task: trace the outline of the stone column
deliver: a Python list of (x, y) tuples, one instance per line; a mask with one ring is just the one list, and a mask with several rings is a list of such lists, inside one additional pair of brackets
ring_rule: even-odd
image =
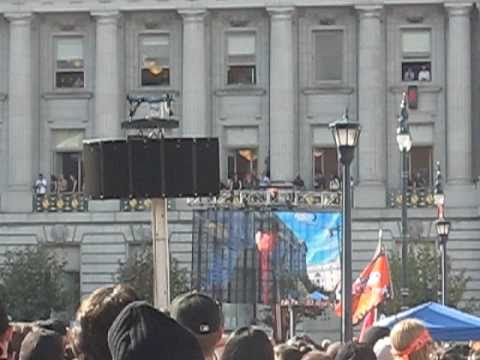
[(474, 188), (472, 182), (472, 118), (471, 107), (472, 103), (471, 92), (472, 73), (471, 68), (471, 34), (470, 13), (472, 6), (471, 0), (457, 3), (446, 3), (445, 6), (448, 17), (447, 52), (446, 101), (446, 154), (447, 184), (445, 192), (447, 196), (447, 207), (466, 206), (478, 206), (473, 195)]
[(95, 108), (94, 131), (95, 137), (102, 138), (113, 138), (121, 136), (121, 122), (125, 119), (122, 119), (120, 110), (124, 100), (125, 99), (121, 99), (120, 78), (120, 60), (118, 32), (118, 25), (120, 15), (118, 11), (106, 11), (104, 12), (93, 12), (92, 16), (96, 18), (96, 45), (95, 90)]
[(33, 173), (34, 137), (32, 86), (33, 87), (31, 35), (32, 13), (10, 13), (4, 15), (10, 23), (9, 54), (8, 112), (8, 187), (7, 192), (2, 198), (2, 210), (9, 212), (32, 212), (32, 187), (37, 175)]
[(362, 131), (360, 136), (358, 157), (359, 171), (359, 185), (356, 189), (355, 196), (355, 207), (386, 207), (386, 191), (385, 187), (386, 177), (386, 156), (387, 152), (386, 143), (386, 116), (385, 105), (386, 101), (385, 78), (385, 58), (384, 37), (382, 19), (382, 6), (373, 5), (369, 6), (357, 6), (359, 21), (358, 84), (358, 116)]
[(294, 62), (293, 27), (293, 21), (294, 7), (273, 7), (267, 9), (270, 15), (271, 22), (270, 55), (270, 87), (269, 91), (270, 97), (270, 176), (272, 181), (285, 182), (293, 181), (297, 167), (296, 160), (296, 148), (297, 120), (295, 110), (296, 91), (294, 82), (295, 66)]
[(463, 185), (471, 183), (472, 154), (471, 145), (471, 132), (472, 128), (471, 113), (471, 55), (470, 16), (471, 4), (445, 4), (448, 15), (447, 82), (446, 91), (447, 115), (446, 123), (447, 137), (447, 182), (451, 185)]
[(182, 76), (183, 80), (182, 85), (182, 117), (181, 124), (183, 136), (190, 137), (196, 137), (207, 136), (209, 133), (209, 126), (207, 118), (207, 77), (205, 27), (205, 17), (207, 13), (204, 9), (188, 9), (178, 11), (183, 18), (183, 67)]

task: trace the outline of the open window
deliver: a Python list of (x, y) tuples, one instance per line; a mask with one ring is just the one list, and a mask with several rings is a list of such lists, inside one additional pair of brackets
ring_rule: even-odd
[(55, 88), (60, 89), (81, 88), (85, 88), (85, 72), (84, 49), (84, 38), (81, 36), (59, 36), (54, 38), (55, 54)]
[(253, 174), (256, 176), (258, 175), (258, 162), (257, 149), (249, 148), (244, 148), (240, 149), (233, 149), (228, 153), (227, 160), (227, 174), (229, 179), (233, 179), (234, 175), (237, 174), (240, 180), (245, 180), (249, 176)]
[(140, 71), (141, 85), (142, 87), (151, 86), (166, 86), (170, 85), (170, 57), (169, 34), (145, 34), (140, 36), (139, 53), (140, 51)]
[(402, 60), (401, 71), (402, 81), (406, 82), (411, 81), (428, 82), (432, 81), (431, 40), (431, 29), (405, 29), (401, 31), (401, 47)]
[(412, 146), (410, 151), (409, 172), (409, 179), (411, 184), (418, 188), (427, 188), (432, 186), (433, 153), (433, 146)]
[(257, 84), (256, 71), (255, 32), (231, 32), (227, 34), (227, 84), (232, 85), (239, 84), (250, 85)]
[(329, 189), (331, 180), (339, 177), (338, 166), (337, 149), (329, 147), (315, 147), (313, 150), (313, 171), (314, 187), (319, 190), (325, 190)]

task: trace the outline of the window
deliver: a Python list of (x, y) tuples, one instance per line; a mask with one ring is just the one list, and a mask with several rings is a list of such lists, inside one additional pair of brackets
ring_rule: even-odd
[(57, 189), (52, 188), (50, 192), (81, 192), (83, 184), (82, 142), (84, 138), (84, 130), (71, 130), (54, 130), (52, 133), (52, 139), (54, 146), (54, 170), (53, 174), (57, 177)]
[(413, 186), (414, 184), (416, 188), (421, 188), (430, 187), (432, 183), (433, 154), (433, 150), (431, 146), (413, 146), (410, 152), (410, 163), (409, 167), (410, 181)]
[(255, 33), (248, 33), (243, 32), (239, 33), (229, 33), (227, 37), (227, 50), (228, 54), (227, 65), (227, 84), (244, 84), (249, 85), (256, 84), (256, 67), (255, 44)]
[(141, 86), (166, 86), (170, 85), (170, 57), (169, 36), (164, 34), (154, 34), (150, 35), (142, 35), (140, 38), (140, 56)]
[(314, 53), (315, 75), (315, 80), (320, 81), (338, 81), (342, 80), (343, 64), (343, 30), (323, 30), (319, 31), (314, 31)]
[(84, 44), (83, 37), (77, 36), (79, 37), (59, 37), (55, 39), (55, 88), (84, 88), (85, 84)]
[(408, 29), (401, 32), (402, 62), (401, 72), (403, 81), (431, 81), (431, 31), (428, 29)]
[(325, 190), (329, 188), (331, 180), (338, 177), (338, 165), (337, 152), (336, 148), (314, 148), (313, 153), (313, 167), (314, 187), (319, 190)]
[(235, 173), (237, 174), (240, 180), (245, 180), (247, 176), (249, 176), (253, 174), (257, 175), (258, 162), (257, 157), (257, 149), (250, 149), (238, 149), (230, 151), (228, 155), (227, 165), (228, 171), (227, 175), (229, 179), (233, 179)]

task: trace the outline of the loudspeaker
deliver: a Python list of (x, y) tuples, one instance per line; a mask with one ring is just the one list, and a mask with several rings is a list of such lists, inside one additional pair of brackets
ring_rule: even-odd
[(141, 137), (132, 137), (125, 140), (94, 140), (85, 142), (83, 155), (85, 172), (85, 193), (94, 198), (106, 199), (111, 198), (127, 198), (132, 197), (141, 198), (211, 196), (218, 194), (220, 185), (219, 174), (219, 149), (218, 138), (182, 138), (152, 139)]

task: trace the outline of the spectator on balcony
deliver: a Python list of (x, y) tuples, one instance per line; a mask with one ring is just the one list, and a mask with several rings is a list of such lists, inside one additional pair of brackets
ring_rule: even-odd
[(58, 185), (57, 178), (56, 176), (52, 174), (50, 177), (50, 192), (52, 193), (56, 193), (58, 190)]
[(40, 173), (36, 181), (35, 182), (34, 188), (35, 194), (39, 195), (43, 195), (46, 194), (48, 186), (46, 177), (45, 179), (43, 175), (43, 174)]
[(295, 189), (299, 190), (303, 190), (305, 188), (305, 184), (303, 180), (300, 175), (301, 174), (297, 174), (297, 175), (293, 181), (293, 186), (294, 184)]
[(329, 190), (333, 192), (341, 190), (340, 189), (340, 178), (336, 175), (332, 175), (332, 176), (329, 183)]
[(256, 188), (257, 187), (257, 183), (256, 179), (253, 175), (252, 173), (247, 173), (243, 182), (243, 188), (248, 190), (252, 190)]
[(321, 191), (325, 190), (327, 184), (326, 183), (326, 179), (322, 172), (318, 172), (320, 173), (316, 173), (314, 179), (314, 188)]
[(77, 187), (78, 185), (78, 183), (76, 178), (72, 173), (69, 177), (70, 187), (72, 193), (74, 193), (78, 191)]
[(243, 187), (242, 181), (240, 179), (237, 173), (235, 173), (233, 178), (230, 183), (230, 190), (241, 190)]
[(270, 184), (270, 179), (267, 172), (264, 172), (260, 180), (259, 187), (260, 187), (264, 188), (269, 186)]
[(57, 191), (60, 193), (69, 191), (68, 190), (68, 183), (66, 179), (64, 178), (63, 174), (60, 174), (57, 179)]

